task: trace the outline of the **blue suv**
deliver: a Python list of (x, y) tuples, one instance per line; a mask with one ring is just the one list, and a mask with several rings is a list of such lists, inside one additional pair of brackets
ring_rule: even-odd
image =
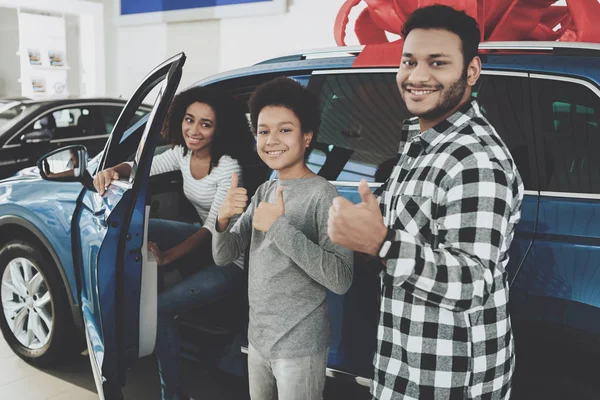
[[(153, 353), (156, 329), (156, 264), (146, 247), (148, 218), (194, 219), (181, 193), (181, 177), (173, 173), (149, 178), (149, 171), (166, 111), (178, 85), (185, 57), (182, 53), (162, 64), (149, 74), (126, 105), (102, 153), (88, 162), (85, 149), (77, 145), (48, 154), (38, 165), (48, 180), (42, 180), (36, 168), (0, 182), (0, 270), (3, 314), (0, 318), (0, 328), (14, 352), (30, 362), (46, 366), (56, 362), (74, 334), (84, 331), (98, 390), (107, 399), (119, 398), (126, 371), (140, 357)], [(481, 44), (484, 71), (474, 93), (487, 116), (511, 150), (526, 188), (522, 214), (511, 249), (508, 271), (511, 311), (517, 349), (517, 372), (514, 398), (595, 398), (600, 388), (592, 366), (600, 354), (600, 156), (600, 44), (545, 42), (492, 42)], [(410, 116), (402, 103), (395, 80), (396, 65), (356, 66), (362, 48), (346, 47), (288, 56), (222, 74), (197, 82), (232, 93), (243, 105), (257, 86), (277, 76), (290, 76), (320, 95), (322, 119), (318, 143), (309, 158), (310, 168), (336, 185), (341, 194), (358, 203), (357, 183), (364, 177), (375, 190), (389, 175), (397, 157), (402, 121)], [(339, 381), (369, 386), (376, 341), (380, 284), (375, 268), (356, 258), (353, 286), (343, 297), (331, 293), (329, 301), (333, 335), (327, 374)], [(187, 357), (218, 360), (220, 367), (233, 371), (245, 350), (244, 331), (247, 315), (244, 292), (238, 296), (179, 317)], [(103, 198), (90, 187), (95, 172), (127, 160), (135, 162), (130, 179), (114, 183)], [(155, 87), (159, 88), (152, 113), (135, 123), (133, 116)], [(259, 165), (244, 174), (253, 187), (270, 177)], [(53, 170), (68, 165), (70, 158), (76, 158), (62, 174)]]

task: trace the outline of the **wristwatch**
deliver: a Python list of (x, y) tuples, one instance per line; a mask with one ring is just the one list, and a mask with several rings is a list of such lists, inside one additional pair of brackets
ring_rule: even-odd
[(388, 228), (387, 233), (383, 242), (377, 254), (380, 259), (384, 259), (387, 255), (395, 238), (395, 232), (392, 228)]

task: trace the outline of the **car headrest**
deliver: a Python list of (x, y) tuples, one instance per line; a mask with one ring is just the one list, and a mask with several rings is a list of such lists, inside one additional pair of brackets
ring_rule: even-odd
[(48, 114), (44, 116), (39, 120), (42, 130), (46, 130), (49, 129), (51, 130), (56, 128), (56, 122), (54, 117), (52, 114)]

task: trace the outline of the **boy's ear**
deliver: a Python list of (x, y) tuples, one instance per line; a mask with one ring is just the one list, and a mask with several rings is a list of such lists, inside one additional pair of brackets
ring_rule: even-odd
[(311, 131), (304, 133), (305, 143), (305, 147), (308, 148), (312, 140), (313, 136), (313, 132)]

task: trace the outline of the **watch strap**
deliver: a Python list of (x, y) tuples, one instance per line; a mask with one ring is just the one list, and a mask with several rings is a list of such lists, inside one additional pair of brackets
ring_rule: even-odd
[(384, 259), (387, 255), (395, 238), (395, 231), (389, 227), (385, 238), (378, 252), (378, 256), (380, 259)]

